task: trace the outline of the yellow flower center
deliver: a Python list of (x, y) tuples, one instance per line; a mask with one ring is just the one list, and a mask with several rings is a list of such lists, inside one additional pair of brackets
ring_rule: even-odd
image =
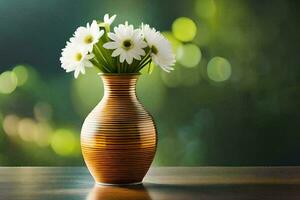
[(158, 53), (158, 49), (153, 45), (151, 48), (152, 53), (154, 53), (156, 55)]
[(80, 61), (82, 58), (82, 54), (81, 53), (77, 53), (76, 55), (75, 53), (75, 59), (76, 61)]
[(88, 44), (92, 43), (93, 41), (93, 36), (92, 35), (88, 35), (84, 38), (84, 42)]
[(133, 44), (132, 44), (131, 40), (127, 39), (129, 40), (124, 40), (123, 43), (123, 49), (128, 50), (131, 48), (132, 48)]

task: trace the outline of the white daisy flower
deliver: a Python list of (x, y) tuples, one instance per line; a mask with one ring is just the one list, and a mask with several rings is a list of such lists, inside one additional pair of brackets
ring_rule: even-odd
[(75, 78), (77, 78), (80, 72), (85, 75), (85, 67), (91, 67), (94, 65), (88, 60), (94, 57), (94, 55), (92, 54), (88, 54), (88, 52), (86, 49), (82, 48), (78, 45), (73, 43), (67, 42), (67, 43), (66, 47), (62, 50), (62, 55), (60, 59), (61, 63), (61, 67), (67, 71), (65, 72), (70, 72), (75, 71), (74, 74)]
[(175, 68), (172, 67), (175, 63), (175, 56), (173, 53), (171, 45), (167, 39), (159, 32), (152, 28), (151, 29), (149, 25), (143, 25), (142, 23), (142, 33), (148, 45), (151, 49), (151, 57), (154, 63), (162, 68), (164, 71), (169, 72)]
[(120, 62), (123, 63), (125, 59), (127, 63), (130, 64), (133, 62), (133, 58), (137, 60), (141, 60), (141, 56), (145, 56), (145, 52), (143, 48), (147, 47), (146, 43), (143, 39), (140, 30), (136, 29), (134, 29), (133, 25), (128, 25), (127, 21), (125, 24), (121, 24), (117, 27), (114, 28), (114, 33), (110, 33), (108, 34), (109, 38), (113, 41), (103, 44), (104, 48), (109, 49), (115, 49), (112, 54), (112, 57), (120, 56)]
[(93, 45), (97, 43), (104, 33), (104, 31), (100, 29), (96, 21), (94, 19), (92, 23), (92, 24), (87, 23), (87, 27), (78, 27), (74, 34), (74, 38), (71, 39), (71, 42), (73, 42), (81, 46), (89, 52), (92, 52), (93, 48)]
[(104, 17), (104, 23), (107, 24), (111, 25), (115, 19), (116, 17), (116, 15), (114, 15), (110, 17), (109, 18), (109, 14), (105, 14)]

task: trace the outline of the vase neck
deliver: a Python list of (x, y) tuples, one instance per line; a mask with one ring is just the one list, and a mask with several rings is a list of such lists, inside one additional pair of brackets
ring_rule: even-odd
[(136, 83), (138, 79), (139, 74), (127, 75), (104, 75), (106, 74), (102, 75), (101, 76), (104, 86), (104, 96), (108, 97), (112, 96), (127, 97), (136, 97)]

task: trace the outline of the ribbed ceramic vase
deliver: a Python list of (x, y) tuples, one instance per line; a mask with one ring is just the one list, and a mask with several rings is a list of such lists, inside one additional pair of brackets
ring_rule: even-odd
[(141, 183), (149, 168), (153, 160), (156, 151), (157, 141), (157, 134), (155, 125), (151, 116), (139, 101), (136, 95), (136, 84), (139, 74), (104, 74), (100, 75), (104, 85), (104, 96), (97, 106), (92, 110), (85, 120), (81, 132), (81, 147), (84, 159), (89, 170), (97, 183), (101, 184), (130, 184)]

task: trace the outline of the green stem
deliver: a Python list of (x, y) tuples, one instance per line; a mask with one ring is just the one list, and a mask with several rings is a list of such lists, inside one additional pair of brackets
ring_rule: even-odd
[(117, 67), (116, 72), (118, 73), (119, 70), (121, 66), (119, 65), (121, 65), (120, 62), (117, 61)]
[(95, 45), (94, 45), (96, 50), (97, 50), (99, 57), (101, 57), (101, 59), (105, 64), (109, 64), (108, 63), (105, 58), (103, 54), (99, 48), (97, 44)]
[(122, 63), (119, 65), (118, 66), (117, 72), (120, 73), (121, 69), (122, 67), (123, 69), (123, 63)]
[[(114, 68), (112, 59), (111, 55), (113, 53), (109, 50), (105, 49), (103, 46), (103, 44), (104, 44), (102, 40), (100, 40), (96, 45), (100, 52), (102, 53), (103, 57), (107, 63), (109, 67)], [(108, 54), (108, 50), (110, 53), (110, 55)]]
[(119, 62), (119, 58), (117, 57), (112, 57), (113, 67), (114, 65), (113, 70), (115, 72), (116, 72), (118, 67), (120, 63)]
[(152, 69), (151, 65), (152, 61), (153, 60), (151, 60), (148, 67), (148, 74), (149, 74), (153, 71), (150, 69)]
[(96, 53), (97, 51), (96, 55), (97, 59), (100, 64), (102, 64), (103, 68), (105, 68), (107, 72), (111, 72), (110, 68), (109, 70), (108, 64), (100, 50), (97, 45), (95, 45)]
[(106, 62), (103, 58), (100, 51), (99, 50), (95, 44), (94, 51), (93, 51), (95, 55), (95, 56), (99, 62), (100, 63), (103, 65), (106, 65)]
[(101, 65), (102, 69), (104, 69), (105, 72), (109, 72), (110, 74), (111, 70), (107, 67), (105, 67), (107, 66), (102, 64), (96, 59), (99, 64), (100, 67)]
[(126, 62), (125, 61), (124, 72), (128, 73), (127, 72), (129, 64)]
[(90, 60), (94, 66), (100, 70), (101, 72), (105, 72), (105, 70), (98, 61), (94, 58)]
[(148, 51), (146, 55), (144, 56), (140, 62), (137, 67), (141, 66), (143, 62), (149, 58), (150, 56), (151, 51)]
[(145, 63), (136, 70), (136, 72), (138, 72), (144, 67), (148, 64), (152, 62), (151, 58), (150, 60), (149, 58), (146, 63)]

